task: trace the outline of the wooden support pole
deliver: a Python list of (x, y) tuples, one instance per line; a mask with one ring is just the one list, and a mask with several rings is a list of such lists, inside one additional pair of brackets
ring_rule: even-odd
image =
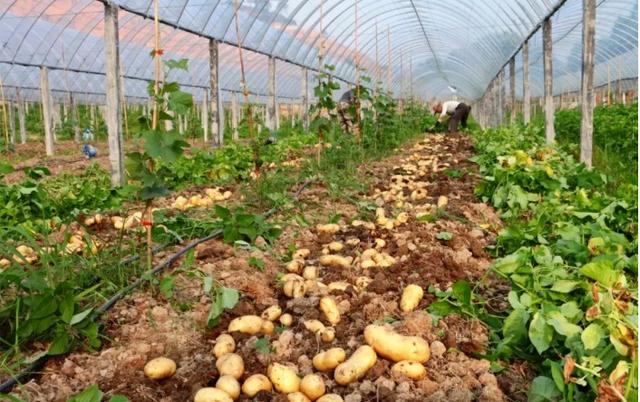
[(504, 68), (499, 72), (497, 81), (498, 89), (498, 104), (497, 109), (498, 121), (498, 125), (502, 125), (505, 121), (505, 111), (504, 113), (505, 108), (506, 102), (505, 103), (506, 98), (504, 82)]
[(54, 142), (52, 122), (51, 97), (48, 74), (48, 69), (43, 66), (40, 69), (40, 82), (41, 88), (42, 110), (45, 141), (46, 156), (54, 156)]
[(74, 134), (74, 141), (79, 144), (81, 140), (81, 134), (79, 117), (78, 108), (75, 102), (75, 97), (74, 99), (73, 93), (69, 93), (69, 109), (70, 107), (69, 113), (71, 117), (73, 130)]
[(510, 123), (515, 125), (516, 119), (516, 101), (515, 78), (515, 58), (512, 58), (509, 62), (509, 69), (510, 91)]
[(109, 156), (111, 167), (111, 181), (113, 186), (121, 186), (125, 184), (125, 173), (124, 168), (121, 106), (120, 101), (120, 96), (121, 92), (119, 48), (118, 15), (118, 7), (110, 3), (105, 3), (105, 28), (104, 33), (105, 45), (106, 95), (106, 99), (105, 120), (108, 134)]
[(612, 96), (611, 83), (611, 70), (609, 62), (607, 65), (607, 103), (606, 101), (607, 107), (611, 105)]
[(209, 92), (207, 88), (203, 92), (203, 98), (201, 112), (201, 122), (203, 130), (203, 138), (206, 144), (209, 140), (209, 117), (208, 104), (209, 106), (208, 97)]
[(238, 122), (238, 107), (237, 96), (234, 91), (231, 95), (231, 120), (232, 136), (232, 140), (236, 143), (239, 139)]
[(219, 95), (219, 53), (218, 49), (219, 45), (218, 41), (214, 39), (209, 39), (209, 60), (210, 74), (209, 111), (212, 141), (212, 147), (220, 147), (223, 145), (222, 140), (222, 112), (221, 114), (222, 104)]
[(16, 88), (16, 98), (18, 117), (20, 136), (20, 140), (21, 144), (25, 144), (27, 141), (26, 120), (25, 109), (25, 102), (22, 100), (21, 95), (19, 88)]
[(302, 117), (303, 129), (308, 132), (310, 123), (309, 118), (309, 76), (307, 68), (302, 68), (302, 111), (301, 109)]
[(553, 143), (555, 140), (554, 115), (555, 111), (553, 97), (553, 77), (552, 54), (552, 25), (550, 19), (546, 19), (543, 23), (543, 36), (544, 70), (544, 103), (545, 125), (545, 135), (547, 143)]
[(588, 168), (592, 167), (593, 120), (594, 98), (593, 86), (594, 84), (595, 37), (596, 5), (596, 0), (583, 0), (583, 17), (582, 48), (582, 66), (581, 101), (581, 142), (580, 161), (584, 163)]
[(529, 124), (531, 120), (531, 98), (529, 76), (529, 45), (528, 41), (524, 41), (522, 49), (523, 67), (523, 120), (525, 125)]
[(273, 56), (269, 56), (268, 61), (268, 95), (267, 118), (266, 125), (269, 130), (273, 131), (277, 130), (277, 121), (276, 110), (277, 106), (276, 99), (275, 61), (275, 59)]
[(16, 140), (16, 129), (15, 122), (14, 107), (13, 102), (9, 100), (8, 102), (7, 100), (7, 111), (8, 111), (7, 115), (9, 126), (9, 139), (11, 144), (15, 146)]

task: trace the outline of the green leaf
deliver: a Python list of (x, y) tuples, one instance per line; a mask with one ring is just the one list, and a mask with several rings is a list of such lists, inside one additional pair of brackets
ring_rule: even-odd
[(162, 278), (159, 284), (159, 289), (166, 299), (172, 299), (173, 297), (174, 277), (172, 276), (167, 276), (163, 278)]
[(583, 330), (578, 326), (569, 322), (565, 316), (559, 311), (553, 311), (548, 314), (547, 321), (556, 331), (558, 333), (562, 335), (567, 337), (571, 337), (581, 332)]
[(541, 312), (536, 312), (534, 315), (529, 327), (529, 338), (539, 354), (541, 354), (550, 347), (551, 342), (553, 337), (553, 328), (548, 325), (546, 321), (540, 313)]
[(97, 385), (94, 384), (77, 395), (67, 401), (68, 402), (99, 402), (102, 400), (103, 394), (100, 390)]
[(271, 351), (269, 339), (267, 336), (260, 338), (255, 341), (253, 347), (261, 353), (264, 354), (269, 354)]
[(188, 147), (188, 143), (182, 140), (179, 134), (175, 132), (166, 132), (147, 131), (143, 135), (145, 141), (144, 148), (148, 155), (153, 158), (158, 158), (166, 162), (175, 162), (182, 153), (184, 147)]
[(71, 319), (69, 323), (71, 325), (75, 325), (81, 322), (86, 318), (88, 317), (91, 312), (92, 312), (93, 308), (89, 308), (87, 309), (74, 315)]
[(537, 376), (533, 381), (529, 390), (528, 397), (528, 402), (538, 402), (553, 401), (557, 398), (561, 396), (560, 392), (557, 388), (553, 380), (547, 377), (543, 376)]
[(453, 238), (453, 234), (449, 232), (445, 231), (440, 231), (442, 232), (437, 233), (435, 237), (440, 240), (444, 240), (447, 241), (452, 239)]
[(250, 257), (249, 261), (248, 262), (249, 265), (254, 267), (262, 271), (264, 271), (265, 265), (265, 263), (263, 259), (254, 257)]
[(580, 273), (585, 276), (598, 282), (607, 287), (611, 287), (619, 280), (620, 273), (614, 269), (613, 264), (610, 260), (601, 259), (584, 265), (580, 270)]
[(445, 300), (439, 300), (434, 302), (433, 302), (428, 306), (428, 310), (430, 313), (439, 317), (444, 317), (457, 311), (456, 307), (449, 302)]
[(457, 281), (452, 287), (452, 292), (458, 301), (467, 306), (471, 306), (471, 289), (469, 283), (466, 281)]
[(221, 290), (221, 296), (223, 301), (222, 304), (225, 309), (230, 309), (235, 307), (240, 298), (240, 294), (237, 290), (232, 288), (222, 287)]
[(564, 393), (565, 386), (564, 381), (564, 376), (563, 371), (561, 367), (558, 363), (553, 361), (547, 360), (544, 364), (548, 364), (551, 370), (552, 377), (557, 389)]
[(55, 338), (49, 347), (47, 353), (50, 355), (58, 355), (63, 354), (69, 351), (70, 347), (71, 340), (69, 334), (65, 332), (62, 332)]
[(191, 94), (186, 92), (180, 91), (170, 92), (168, 98), (168, 108), (173, 111), (179, 114), (184, 114), (188, 113), (193, 105), (193, 98)]
[(604, 331), (600, 325), (596, 323), (592, 323), (581, 333), (581, 339), (584, 345), (586, 350), (594, 349), (597, 347), (605, 335)]
[(0, 163), (0, 174), (2, 174), (2, 175), (11, 173), (15, 170), (14, 169), (10, 164), (4, 163)]
[(68, 324), (71, 320), (74, 312), (74, 299), (73, 295), (69, 295), (61, 300), (58, 308), (60, 312), (62, 321)]
[(512, 338), (513, 341), (517, 341), (526, 338), (527, 334), (527, 326), (526, 326), (530, 316), (526, 310), (522, 309), (514, 309), (504, 321), (504, 324), (502, 328), (502, 333), (505, 338)]
[(109, 402), (130, 402), (130, 401), (127, 397), (120, 395), (113, 395), (109, 400)]
[(583, 314), (578, 305), (576, 301), (565, 302), (560, 308), (560, 312), (570, 321), (577, 322), (581, 318)]
[(579, 284), (579, 282), (570, 280), (566, 280), (562, 279), (554, 282), (553, 287), (552, 285), (551, 291), (557, 292), (560, 293), (569, 293), (575, 289)]
[(170, 69), (176, 69), (187, 70), (188, 68), (188, 59), (184, 58), (177, 60), (171, 59), (164, 62), (166, 66)]

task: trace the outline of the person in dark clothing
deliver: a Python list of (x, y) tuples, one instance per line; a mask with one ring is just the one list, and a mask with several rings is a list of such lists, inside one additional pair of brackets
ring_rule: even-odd
[(442, 122), (446, 116), (449, 116), (448, 130), (449, 134), (458, 131), (458, 125), (461, 124), (463, 128), (467, 128), (467, 121), (470, 113), (471, 107), (463, 102), (453, 101), (449, 101), (442, 103), (438, 102), (433, 108), (434, 114), (440, 114), (437, 122)]
[(350, 114), (348, 109), (355, 103), (357, 99), (356, 88), (347, 91), (342, 95), (338, 103), (337, 107), (337, 111), (340, 118), (341, 125), (346, 133), (354, 133), (358, 129), (353, 122), (353, 118)]

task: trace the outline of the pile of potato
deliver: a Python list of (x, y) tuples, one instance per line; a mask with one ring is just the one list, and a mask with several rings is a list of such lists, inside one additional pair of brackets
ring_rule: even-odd
[(171, 207), (182, 211), (194, 207), (209, 207), (213, 206), (215, 202), (223, 201), (229, 199), (232, 195), (232, 191), (223, 191), (218, 187), (213, 188), (208, 188), (204, 190), (204, 195), (200, 194), (194, 195), (189, 198), (182, 196), (177, 197), (173, 202)]

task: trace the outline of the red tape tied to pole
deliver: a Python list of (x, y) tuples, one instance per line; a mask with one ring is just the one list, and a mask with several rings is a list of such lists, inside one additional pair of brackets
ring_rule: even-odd
[(153, 226), (153, 222), (149, 220), (141, 220), (141, 225), (149, 227)]

